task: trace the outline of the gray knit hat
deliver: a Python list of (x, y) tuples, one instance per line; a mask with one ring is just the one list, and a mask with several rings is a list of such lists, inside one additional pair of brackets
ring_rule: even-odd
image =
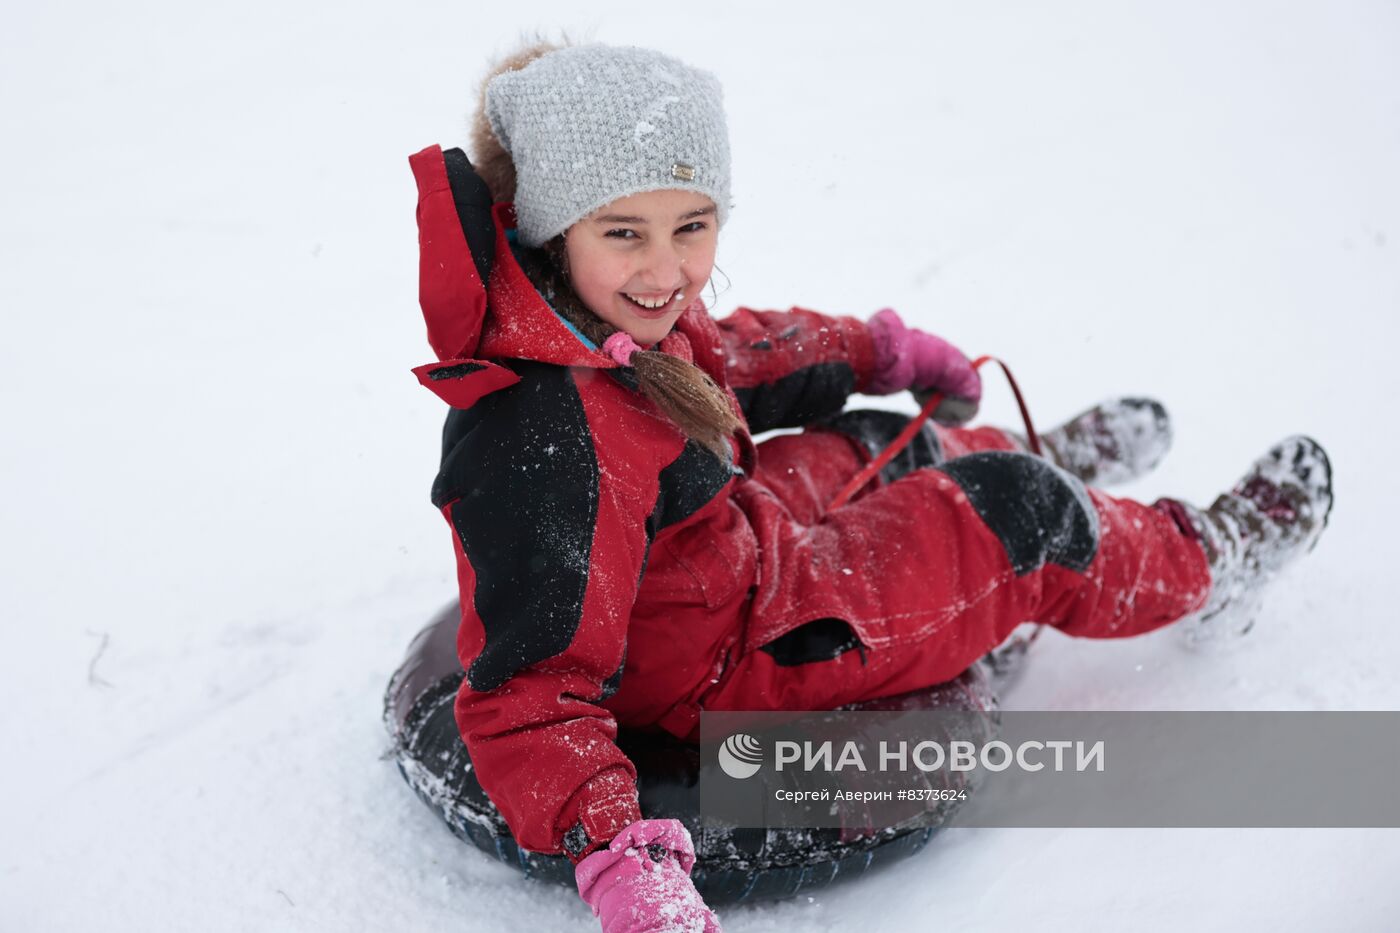
[(618, 198), (652, 190), (678, 188), (700, 192), (716, 202), (718, 227), (723, 225), (729, 212), (730, 158), (720, 82), (712, 73), (691, 67), (662, 53), (642, 48), (590, 44), (553, 50), (518, 70), (504, 72), (488, 82), (485, 112), (501, 145), (510, 153), (517, 175), (515, 202), (519, 240), (527, 246), (538, 247), (582, 218)]

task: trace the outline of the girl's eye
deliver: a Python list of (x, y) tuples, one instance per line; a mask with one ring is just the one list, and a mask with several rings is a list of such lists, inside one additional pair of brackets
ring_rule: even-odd
[[(625, 240), (631, 240), (640, 238), (636, 231), (626, 228), (617, 228), (606, 232), (605, 236)], [(696, 233), (706, 229), (707, 223), (700, 221), (696, 221), (679, 228), (676, 233)]]

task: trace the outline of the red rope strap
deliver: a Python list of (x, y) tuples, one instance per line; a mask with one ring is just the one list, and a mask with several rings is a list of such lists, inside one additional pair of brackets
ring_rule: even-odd
[[(853, 495), (866, 485), (886, 464), (903, 450), (945, 397), (943, 393), (935, 392), (925, 401), (918, 416), (912, 419), (892, 442), (848, 483), (833, 500), (828, 507), (829, 511), (845, 505)], [(1010, 386), (1018, 404), (1031, 450), (1037, 455), (1042, 455), (1041, 446), (1022, 393), (1013, 375), (1004, 362), (996, 358), (984, 355), (973, 361), (973, 369), (980, 369), (987, 361), (994, 361), (1000, 366)]]

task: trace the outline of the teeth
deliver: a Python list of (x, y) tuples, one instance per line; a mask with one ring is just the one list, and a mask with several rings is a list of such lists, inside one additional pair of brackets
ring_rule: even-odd
[(630, 300), (640, 305), (649, 309), (656, 309), (667, 305), (675, 296), (674, 292), (672, 295), (662, 299), (644, 299), (630, 295), (626, 295)]

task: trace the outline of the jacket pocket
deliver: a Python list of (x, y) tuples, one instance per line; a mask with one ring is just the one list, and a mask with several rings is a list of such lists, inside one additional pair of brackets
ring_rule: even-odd
[(665, 539), (654, 543), (649, 554), (639, 589), (637, 602), (638, 606), (657, 606), (690, 607), (707, 605), (705, 590), (697, 573), (685, 562), (679, 559), (669, 545), (669, 541)]
[(717, 609), (747, 595), (756, 578), (757, 562), (757, 547), (752, 531), (739, 509), (731, 503), (726, 503), (716, 514), (681, 528), (661, 540), (659, 546), (666, 551), (671, 561), (688, 575), (700, 602), (711, 609)]

